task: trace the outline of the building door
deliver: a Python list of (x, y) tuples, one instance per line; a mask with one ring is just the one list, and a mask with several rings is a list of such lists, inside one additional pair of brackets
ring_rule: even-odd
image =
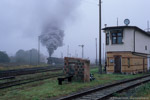
[(114, 71), (116, 73), (121, 73), (121, 56), (115, 56), (115, 60)]

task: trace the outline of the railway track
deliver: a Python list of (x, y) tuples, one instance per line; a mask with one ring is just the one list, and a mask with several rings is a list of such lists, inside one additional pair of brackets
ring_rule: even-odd
[[(44, 67), (41, 67), (37, 68), (28, 68), (22, 69), (12, 70), (0, 71), (0, 80), (6, 79), (17, 76), (22, 75), (32, 74), (45, 72), (52, 71), (58, 71), (63, 69), (63, 67), (59, 67), (55, 68), (48, 67), (42, 68)], [(97, 68), (95, 67), (90, 67), (93, 68)]]
[(63, 97), (57, 100), (105, 100), (112, 96), (114, 93), (121, 92), (121, 91), (129, 89), (139, 85), (143, 83), (145, 83), (149, 81), (150, 81), (150, 74), (148, 75), (147, 75), (140, 77), (132, 79), (121, 81), (114, 83), (111, 84), (107, 84), (103, 86), (101, 86), (91, 89), (90, 90), (79, 93), (78, 93), (64, 97)]
[(23, 75), (32, 74), (45, 72), (52, 71), (57, 71), (62, 70), (62, 67), (57, 68), (53, 68), (48, 67), (44, 68), (32, 68), (20, 69), (14, 70), (0, 71), (0, 80), (5, 79), (8, 77), (8, 78), (14, 76), (12, 77)]
[(64, 74), (54, 74), (47, 76), (47, 75), (40, 77), (37, 78), (33, 77), (35, 78), (30, 78), (17, 80), (13, 80), (8, 82), (0, 83), (0, 89), (2, 89), (9, 88), (9, 87), (21, 85), (29, 83), (43, 80), (56, 77), (62, 76)]
[[(38, 70), (33, 70), (33, 67), (32, 69), (28, 69), (28, 70), (26, 69), (23, 73), (22, 69), (21, 71), (16, 70), (18, 71), (15, 70), (11, 71), (13, 70), (9, 71), (5, 71), (3, 72), (1, 71), (0, 75), (2, 76), (6, 76), (4, 77), (0, 77), (0, 80), (5, 80), (9, 79), (12, 81), (4, 82), (0, 83), (0, 89), (8, 88), (14, 86), (25, 84), (37, 81), (39, 81), (51, 78), (62, 76), (64, 74), (56, 74), (48, 75), (47, 77), (47, 75), (36, 78), (31, 78), (23, 79), (15, 80), (17, 76), (24, 75), (33, 74), (45, 72), (52, 71), (57, 71), (62, 70), (62, 68), (48, 69), (40, 70), (36, 71)], [(3, 75), (1, 74), (2, 72), (3, 74)], [(92, 67), (95, 68), (97, 67)], [(10, 76), (13, 75), (15, 76)], [(28, 71), (30, 72), (27, 72)]]

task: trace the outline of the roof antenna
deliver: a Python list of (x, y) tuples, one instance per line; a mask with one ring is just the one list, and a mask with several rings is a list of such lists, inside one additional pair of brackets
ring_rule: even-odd
[(149, 19), (147, 22), (147, 29), (148, 33), (150, 28), (149, 27)]
[(118, 16), (117, 18), (117, 28), (118, 26)]

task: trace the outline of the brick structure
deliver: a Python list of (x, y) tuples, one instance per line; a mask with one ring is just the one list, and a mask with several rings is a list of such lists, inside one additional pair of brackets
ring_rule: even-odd
[(64, 72), (66, 76), (74, 75), (72, 76), (74, 76), (74, 80), (78, 81), (89, 82), (90, 80), (90, 68), (89, 64), (90, 66), (90, 61), (85, 59), (75, 58), (65, 57), (64, 60)]

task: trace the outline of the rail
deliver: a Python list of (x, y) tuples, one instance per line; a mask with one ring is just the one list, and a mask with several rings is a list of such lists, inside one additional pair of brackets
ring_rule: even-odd
[(86, 100), (104, 100), (109, 97), (110, 97), (115, 93), (131, 88), (146, 82), (150, 81), (150, 74), (149, 74), (141, 77), (140, 77), (132, 79), (130, 79), (122, 81), (116, 82), (112, 84), (107, 84), (103, 86), (99, 86), (95, 88), (85, 91), (71, 95), (64, 97), (63, 97), (57, 100), (83, 100), (81, 99)]

